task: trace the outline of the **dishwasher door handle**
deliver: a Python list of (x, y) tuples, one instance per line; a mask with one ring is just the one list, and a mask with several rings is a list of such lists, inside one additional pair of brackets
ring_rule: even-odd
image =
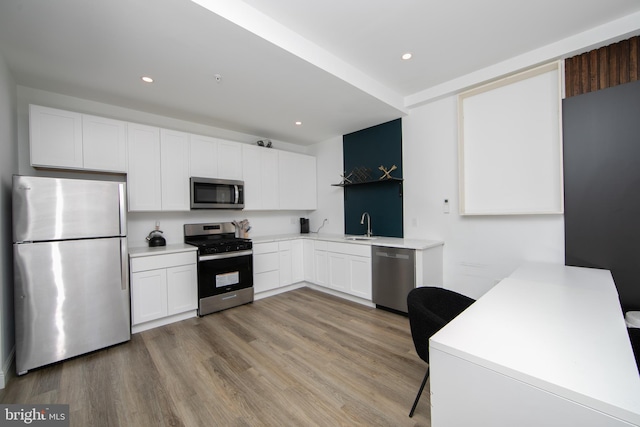
[(409, 259), (409, 255), (401, 254), (389, 254), (386, 252), (376, 252), (376, 256), (385, 257), (385, 258), (402, 259)]

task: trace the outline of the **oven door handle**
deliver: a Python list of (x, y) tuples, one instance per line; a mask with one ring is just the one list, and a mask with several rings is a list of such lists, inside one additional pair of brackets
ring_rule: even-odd
[(199, 256), (198, 261), (206, 261), (223, 259), (232, 258), (249, 255), (252, 255), (253, 251), (251, 250), (246, 250), (242, 251), (238, 251), (219, 254)]

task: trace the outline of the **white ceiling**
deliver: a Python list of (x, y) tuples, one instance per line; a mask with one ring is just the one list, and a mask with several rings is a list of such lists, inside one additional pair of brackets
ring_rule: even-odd
[[(0, 0), (0, 52), (10, 67), (17, 84), (224, 128), (266, 138), (307, 145), (404, 116), (415, 94), (624, 17), (638, 18), (639, 0), (551, 0), (524, 1), (502, 0), (325, 0), (317, 2), (294, 0)], [(156, 81), (151, 85), (140, 82), (141, 75), (151, 75)], [(411, 61), (400, 61), (400, 54), (409, 51), (415, 55)], [(223, 77), (219, 83), (213, 78), (217, 73)]]

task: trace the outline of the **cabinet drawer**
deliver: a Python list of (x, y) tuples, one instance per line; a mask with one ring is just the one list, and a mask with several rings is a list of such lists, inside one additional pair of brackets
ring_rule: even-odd
[(279, 271), (271, 271), (263, 273), (254, 275), (254, 291), (257, 293), (277, 288), (279, 287)]
[(278, 250), (278, 242), (271, 242), (267, 243), (259, 243), (253, 244), (253, 251), (254, 255), (264, 254), (266, 253), (277, 252)]
[(278, 249), (281, 251), (291, 250), (291, 241), (280, 241), (282, 242), (278, 242)]
[(189, 252), (184, 252), (178, 253), (147, 256), (132, 258), (131, 261), (131, 271), (136, 272), (171, 267), (190, 264), (196, 264), (197, 260), (195, 251), (191, 251)]
[(317, 240), (313, 242), (314, 244), (314, 249), (317, 250), (322, 251), (326, 251), (328, 243), (325, 241)]
[(363, 244), (337, 243), (339, 242), (327, 242), (327, 251), (332, 252), (360, 256), (371, 257), (371, 246)]
[(272, 253), (269, 253), (254, 255), (253, 260), (253, 265), (254, 273), (258, 274), (279, 269), (279, 255), (276, 251)]

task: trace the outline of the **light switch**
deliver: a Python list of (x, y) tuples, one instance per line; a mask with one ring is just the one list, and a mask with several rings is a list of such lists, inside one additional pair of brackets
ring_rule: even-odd
[(448, 214), (450, 213), (450, 208), (449, 201), (448, 199), (444, 199), (443, 208), (443, 213)]

